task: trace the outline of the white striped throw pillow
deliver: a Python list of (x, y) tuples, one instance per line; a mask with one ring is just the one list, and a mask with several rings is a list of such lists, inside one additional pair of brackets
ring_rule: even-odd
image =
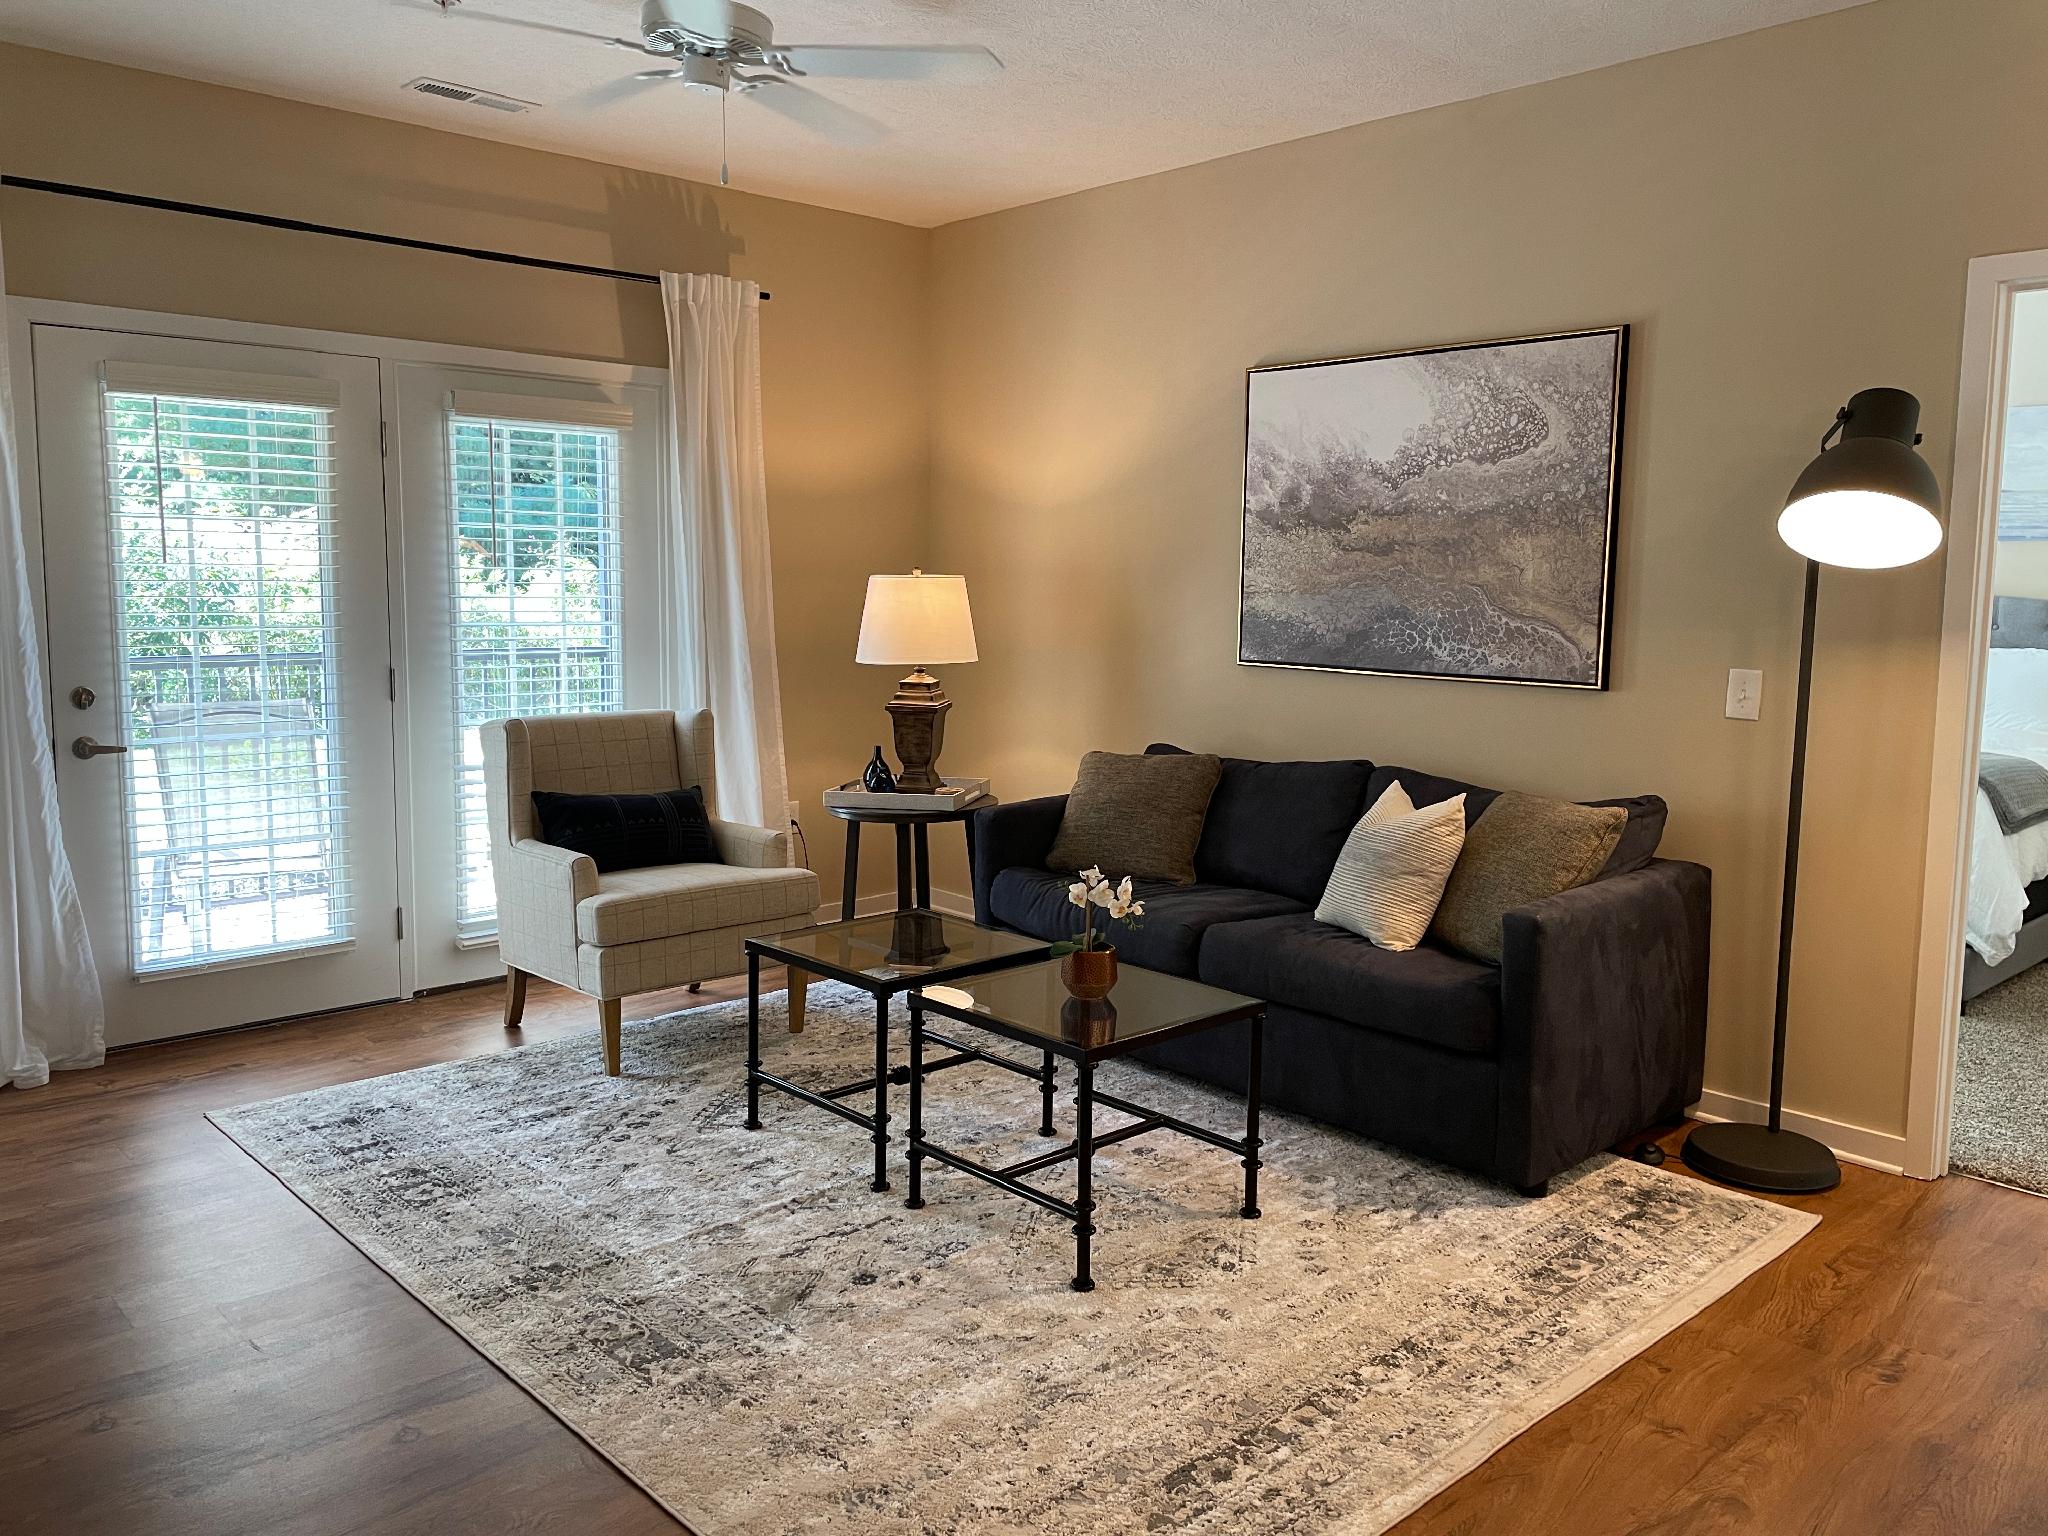
[(1385, 950), (1412, 950), (1428, 931), (1465, 838), (1464, 794), (1418, 809), (1397, 779), (1383, 792), (1351, 831), (1315, 912), (1316, 920), (1352, 931)]

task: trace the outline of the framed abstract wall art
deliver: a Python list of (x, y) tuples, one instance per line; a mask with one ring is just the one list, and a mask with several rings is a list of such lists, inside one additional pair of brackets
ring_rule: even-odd
[(1593, 689), (1606, 687), (1628, 327), (1619, 327), (1257, 368), (1249, 370), (1238, 652), (1244, 664)]

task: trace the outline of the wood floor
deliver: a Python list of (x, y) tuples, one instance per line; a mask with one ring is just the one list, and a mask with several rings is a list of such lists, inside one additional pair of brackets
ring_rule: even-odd
[[(40, 1536), (326, 1536), (330, 1533), (554, 1533), (675, 1536), (666, 1515), (202, 1120), (207, 1110), (506, 1047), (496, 990), (473, 990), (277, 1027), (120, 1053), (101, 1071), (60, 1076), (50, 1088), (0, 1097), (0, 1530)], [(1960, 1178), (1929, 1185), (1850, 1168), (1840, 1191), (1806, 1203), (1826, 1218), (1791, 1254), (1528, 1432), (1399, 1527), (1400, 1535), (1492, 1533), (1938, 1533), (1947, 1536), (2048, 1530), (2048, 1200)], [(535, 983), (523, 1038), (586, 1032), (599, 1069), (591, 1005)], [(632, 1017), (693, 1001), (680, 992), (635, 1000)]]

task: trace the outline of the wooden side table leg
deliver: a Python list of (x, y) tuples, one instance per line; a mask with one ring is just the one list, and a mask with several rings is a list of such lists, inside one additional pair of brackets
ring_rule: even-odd
[(915, 894), (915, 905), (921, 909), (929, 909), (931, 905), (931, 888), (927, 828), (921, 821), (913, 826), (913, 851)]
[(807, 973), (795, 967), (787, 967), (787, 1031), (792, 1034), (801, 1033), (804, 1027), (809, 978)]
[(895, 828), (896, 839), (897, 887), (897, 910), (905, 910), (912, 906), (914, 897), (912, 870), (911, 829), (907, 824), (898, 823)]

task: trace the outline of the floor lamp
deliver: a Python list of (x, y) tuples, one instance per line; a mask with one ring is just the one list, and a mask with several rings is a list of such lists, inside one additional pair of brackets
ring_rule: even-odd
[(1880, 388), (1855, 393), (1823, 438), (1820, 452), (1796, 480), (1777, 525), (1781, 540), (1807, 560), (1778, 953), (1769, 1112), (1767, 1124), (1717, 1123), (1696, 1127), (1682, 1147), (1687, 1166), (1727, 1184), (1776, 1193), (1816, 1193), (1840, 1183), (1840, 1166), (1827, 1145), (1782, 1127), (1783, 1077), (1817, 595), (1821, 565), (1880, 570), (1910, 564), (1935, 552), (1943, 538), (1940, 489), (1931, 469), (1917, 453), (1919, 401), (1903, 390)]

